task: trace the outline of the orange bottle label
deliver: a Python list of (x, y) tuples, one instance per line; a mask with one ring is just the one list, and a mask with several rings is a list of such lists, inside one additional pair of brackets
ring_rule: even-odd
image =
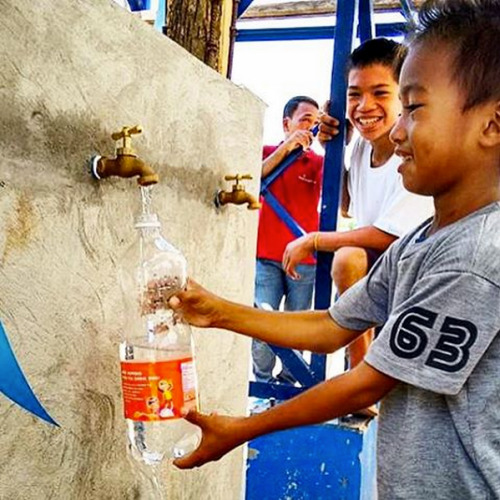
[(180, 418), (182, 409), (197, 409), (196, 376), (193, 357), (175, 360), (151, 362), (143, 362), (125, 361), (121, 362), (121, 373), (125, 418), (137, 421), (157, 421)]

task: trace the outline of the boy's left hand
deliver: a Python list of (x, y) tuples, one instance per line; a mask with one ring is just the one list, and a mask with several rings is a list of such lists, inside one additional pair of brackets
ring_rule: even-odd
[(247, 439), (244, 435), (243, 431), (245, 427), (245, 417), (232, 417), (214, 414), (207, 415), (194, 411), (189, 411), (184, 418), (188, 421), (201, 428), (202, 432), (202, 438), (199, 447), (191, 453), (181, 458), (174, 460), (174, 465), (181, 469), (189, 469), (202, 466), (206, 463), (219, 460), (226, 454), (238, 446), (244, 443)]

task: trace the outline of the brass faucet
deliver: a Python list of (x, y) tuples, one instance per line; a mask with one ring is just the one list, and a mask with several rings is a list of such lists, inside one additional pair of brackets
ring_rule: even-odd
[(254, 196), (246, 191), (244, 185), (239, 183), (242, 180), (251, 180), (252, 176), (248, 174), (241, 175), (237, 173), (235, 176), (227, 175), (223, 178), (227, 181), (235, 181), (230, 192), (221, 190), (216, 193), (215, 203), (217, 207), (230, 203), (239, 205), (247, 203), (248, 204), (247, 208), (250, 210), (260, 209), (261, 205)]
[(146, 186), (158, 183), (159, 178), (152, 168), (139, 158), (131, 145), (131, 135), (142, 133), (142, 127), (138, 125), (133, 127), (123, 127), (121, 131), (112, 133), (111, 138), (116, 141), (123, 140), (122, 146), (117, 148), (115, 158), (96, 156), (92, 159), (92, 173), (98, 180), (109, 176), (130, 177), (138, 176), (138, 184), (142, 186)]

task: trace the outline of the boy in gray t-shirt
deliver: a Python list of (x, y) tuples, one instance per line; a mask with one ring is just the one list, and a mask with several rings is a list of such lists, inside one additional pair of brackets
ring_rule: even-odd
[(262, 434), (328, 420), (364, 408), (382, 399), (378, 443), (378, 477), (379, 499), (395, 500), (500, 498), (500, 264), (500, 50), (500, 0), (428, 0), (419, 14), (419, 22), (401, 73), (399, 89), (404, 111), (390, 134), (402, 163), (398, 169), (409, 192), (433, 196), (436, 210), (434, 218), (392, 246), (367, 277), (346, 292), (330, 310), (287, 313), (268, 312), (229, 302), (192, 283), (168, 303), (196, 326), (226, 328), (276, 345), (329, 353), (347, 345), (372, 325), (384, 325), (363, 362), (351, 371), (324, 382), (267, 411), (248, 417), (231, 417), (190, 412), (185, 418), (201, 427), (204, 436), (196, 451), (174, 463), (181, 468), (195, 467), (219, 458), (240, 444)]
[(382, 401), (378, 439), (378, 484), (383, 499), (419, 499), (428, 494), (435, 498), (491, 498), (493, 492), (500, 496), (500, 414), (498, 400), (500, 396), (500, 314), (500, 204), (495, 202), (426, 237), (431, 225), (430, 221), (392, 246), (386, 256), (378, 262), (366, 280), (348, 291), (330, 310), (333, 319), (343, 327), (360, 330), (379, 324), (385, 325), (365, 359), (370, 366), (401, 381)]

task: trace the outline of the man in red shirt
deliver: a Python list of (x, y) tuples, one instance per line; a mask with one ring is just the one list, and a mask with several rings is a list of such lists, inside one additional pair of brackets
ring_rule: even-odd
[[(299, 146), (303, 147), (304, 153), (291, 165), (270, 185), (269, 190), (305, 233), (318, 230), (319, 215), (318, 210), (322, 180), (323, 157), (318, 155), (309, 149), (313, 139), (312, 129), (318, 122), (319, 108), (317, 102), (305, 95), (291, 98), (284, 107), (283, 118), (283, 127), (285, 138), (278, 146), (264, 146), (263, 153), (262, 178), (264, 179), (275, 169), (288, 154)], [(299, 277), (295, 279), (288, 277), (282, 267), (283, 253), (288, 243), (297, 238), (263, 197), (259, 218), (255, 294), (255, 305), (259, 308), (278, 311), (284, 297), (284, 310), (306, 310), (311, 308), (315, 274), (315, 260), (313, 256), (307, 256), (297, 267)], [(253, 339), (252, 349), (253, 369), (256, 380), (260, 382), (268, 382), (295, 383), (294, 377), (284, 368), (275, 380), (272, 374), (277, 358), (267, 344)]]

